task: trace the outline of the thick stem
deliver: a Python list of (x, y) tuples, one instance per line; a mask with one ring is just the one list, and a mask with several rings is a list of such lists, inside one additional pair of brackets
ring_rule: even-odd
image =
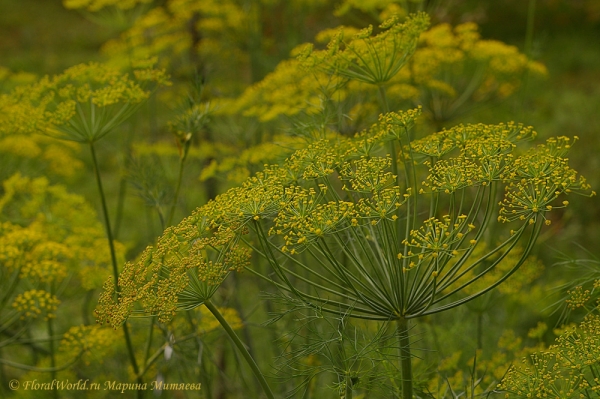
[[(90, 149), (100, 198), (102, 207), (104, 221), (111, 257), (115, 290), (115, 296), (118, 297), (118, 268), (111, 226), (102, 182), (99, 170), (98, 163), (95, 151), (94, 142), (90, 142)], [(123, 325), (123, 330), (128, 351), (129, 358), (135, 375), (138, 375), (139, 371), (127, 325), (125, 322)], [(137, 376), (137, 381), (142, 387), (143, 381), (141, 376)], [(138, 398), (143, 397), (143, 390), (138, 390)]]
[(350, 376), (346, 376), (345, 393), (345, 398), (343, 399), (352, 399), (353, 397), (353, 393), (352, 384), (353, 386), (352, 380)]
[(401, 367), (402, 389), (402, 399), (412, 399), (413, 395), (412, 382), (412, 369), (411, 358), (408, 319), (401, 317), (397, 319), (398, 329), (398, 333)]
[(216, 307), (212, 303), (210, 300), (206, 300), (204, 304), (219, 322), (246, 361), (252, 370), (255, 376), (258, 380), (266, 395), (270, 399), (274, 399), (273, 394), (264, 376), (242, 342), (226, 320)]

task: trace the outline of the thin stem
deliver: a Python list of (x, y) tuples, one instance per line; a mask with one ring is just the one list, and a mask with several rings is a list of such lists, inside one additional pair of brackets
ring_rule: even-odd
[(150, 357), (150, 352), (152, 344), (154, 328), (154, 325), (157, 317), (152, 315), (149, 328), (149, 332), (145, 350), (145, 353), (143, 363), (144, 365), (147, 364)]
[(398, 333), (401, 367), (402, 389), (402, 395), (403, 399), (412, 399), (413, 396), (412, 391), (412, 370), (410, 346), (410, 341), (408, 331), (408, 319), (401, 317), (397, 319), (398, 329)]
[(94, 142), (90, 142), (90, 148), (93, 164), (95, 174), (102, 207), (105, 228), (107, 235), (110, 252), (113, 271), (113, 275), (115, 288), (115, 296), (118, 295), (118, 267), (111, 226), (109, 218), (103, 186), (99, 170), (97, 158), (94, 145)]
[(532, 57), (532, 52), (533, 34), (535, 18), (536, 0), (529, 0), (528, 6), (527, 19), (526, 32), (525, 47), (524, 51), (526, 56), (531, 59)]
[(175, 210), (178, 200), (181, 185), (184, 166), (184, 161), (185, 163), (186, 155), (180, 157), (178, 177), (176, 188), (173, 200), (168, 217), (166, 227), (171, 226)]
[(22, 370), (44, 373), (48, 372), (65, 370), (72, 367), (82, 356), (84, 352), (82, 351), (69, 362), (63, 365), (57, 367), (51, 368), (45, 368), (25, 365), (0, 358), (0, 364), (7, 365), (7, 366)]
[[(51, 375), (52, 381), (56, 380), (57, 375), (56, 366), (55, 343), (53, 338), (54, 334), (53, 318), (48, 315), (47, 325), (47, 329), (49, 340), (48, 340), (50, 356)], [(54, 399), (58, 399), (59, 395), (57, 387), (53, 385), (52, 392), (52, 396)]]
[(255, 376), (258, 380), (266, 395), (270, 399), (274, 399), (274, 396), (264, 376), (242, 342), (226, 320), (216, 307), (212, 303), (208, 298), (204, 303), (204, 304), (219, 322), (242, 355), (252, 370)]
[(476, 327), (477, 341), (477, 349), (482, 349), (483, 347), (483, 311), (479, 310), (477, 313), (477, 322)]
[(389, 107), (389, 105), (385, 90), (386, 89), (382, 86), (384, 85), (379, 85), (378, 88), (379, 93), (383, 107), (384, 114), (390, 112)]
[[(102, 207), (103, 215), (111, 257), (113, 271), (115, 292), (115, 297), (118, 297), (119, 288), (118, 287), (118, 268), (111, 226), (104, 192), (93, 141), (89, 142), (98, 189)], [(128, 328), (126, 322), (123, 325), (123, 330), (128, 351), (129, 358), (135, 375), (138, 375), (139, 371)], [(143, 383), (141, 376), (137, 376), (137, 381), (141, 386)], [(143, 397), (143, 391), (138, 389), (138, 398)]]

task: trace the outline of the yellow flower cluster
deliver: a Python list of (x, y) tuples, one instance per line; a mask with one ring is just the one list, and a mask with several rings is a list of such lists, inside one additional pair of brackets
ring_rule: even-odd
[(32, 83), (36, 80), (36, 75), (26, 72), (13, 72), (7, 68), (0, 66), (0, 93), (7, 92), (11, 90), (15, 87)]
[(390, 157), (375, 157), (369, 158), (362, 156), (358, 161), (351, 163), (345, 164), (341, 172), (344, 177), (349, 180), (353, 191), (368, 193), (381, 190), (395, 184), (396, 177), (389, 171), (392, 161)]
[[(199, 58), (206, 66), (213, 63), (222, 69), (224, 66), (215, 61), (238, 64), (247, 62), (247, 56), (239, 50), (246, 43), (249, 33), (253, 28), (256, 15), (253, 5), (250, 10), (233, 0), (168, 0), (150, 10), (135, 20), (134, 24), (117, 39), (111, 40), (104, 44), (102, 51), (109, 57), (112, 63), (125, 68), (131, 60), (159, 57), (161, 67), (179, 73), (190, 73), (190, 68), (195, 68)], [(235, 71), (240, 68), (230, 68)]]
[(285, 60), (278, 64), (274, 71), (269, 74), (262, 80), (246, 89), (240, 97), (234, 100), (223, 104), (221, 112), (229, 114), (241, 113), (246, 116), (255, 117), (264, 122), (272, 120), (280, 116), (292, 116), (302, 113), (313, 115), (319, 113), (323, 107), (323, 102), (330, 98), (334, 98), (338, 102), (343, 101), (346, 95), (342, 87), (346, 79), (336, 76), (332, 76), (322, 71), (314, 70), (308, 71), (302, 67), (302, 62), (295, 59)]
[(406, 22), (400, 23), (396, 16), (382, 23), (379, 27), (382, 31), (376, 35), (372, 35), (373, 27), (371, 26), (360, 31), (350, 40), (343, 37), (343, 30), (334, 36), (327, 46), (327, 50), (313, 51), (309, 46), (299, 55), (304, 67), (322, 69), (332, 74), (375, 85), (380, 85), (386, 83), (396, 75), (412, 55), (416, 48), (418, 38), (429, 25), (429, 19), (426, 14), (422, 13), (407, 18)]
[(241, 271), (249, 263), (250, 251), (240, 243), (239, 234), (229, 227), (214, 227), (215, 221), (220, 216), (214, 212), (219, 207), (210, 202), (207, 206), (198, 209), (189, 217), (176, 226), (168, 228), (158, 240), (157, 245), (148, 247), (136, 262), (129, 262), (125, 264), (118, 281), (119, 292), (115, 292), (114, 283), (110, 277), (106, 282), (95, 313), (98, 321), (116, 327), (122, 324), (134, 309), (134, 303), (140, 303), (142, 313), (158, 316), (160, 322), (166, 322), (172, 318), (177, 310), (195, 308), (211, 297), (223, 281), (231, 271)]
[(283, 253), (289, 250), (292, 254), (297, 252), (296, 247), (300, 249), (313, 243), (324, 236), (333, 234), (349, 225), (357, 216), (352, 202), (337, 201), (323, 202), (323, 195), (317, 195), (313, 189), (306, 190), (299, 187), (290, 187), (286, 192), (288, 199), (279, 210), (274, 220), (274, 226), (270, 233), (282, 236), (284, 244), (282, 248)]
[(69, 177), (74, 175), (79, 170), (83, 169), (83, 164), (76, 156), (77, 146), (73, 143), (57, 142), (53, 139), (42, 135), (31, 134), (31, 127), (28, 120), (37, 114), (31, 108), (15, 100), (14, 96), (0, 93), (0, 107), (3, 111), (0, 115), (0, 152), (8, 159), (12, 157), (18, 161), (33, 162), (42, 162), (47, 169), (61, 176)]
[(566, 200), (558, 205), (552, 205), (559, 196), (574, 193), (591, 196), (596, 195), (584, 177), (578, 176), (577, 172), (568, 166), (568, 160), (564, 156), (570, 147), (569, 142), (567, 137), (549, 138), (547, 145), (540, 145), (514, 160), (512, 167), (505, 174), (504, 178), (507, 182), (505, 197), (501, 204), (499, 220), (505, 222), (517, 220), (529, 220), (531, 224), (539, 216), (550, 223), (545, 214), (557, 208), (564, 208), (570, 203)]
[(574, 310), (578, 308), (585, 307), (587, 303), (591, 298), (591, 294), (589, 290), (584, 290), (582, 286), (578, 286), (573, 289), (567, 292), (569, 298), (565, 300), (567, 307)]
[[(411, 249), (408, 253), (408, 258), (413, 259), (409, 265), (412, 268), (427, 262), (438, 261), (443, 263), (444, 258), (449, 258), (454, 257), (464, 250), (460, 248), (466, 242), (468, 233), (475, 229), (475, 226), (467, 222), (467, 215), (460, 214), (454, 221), (447, 215), (441, 220), (434, 218), (427, 219), (418, 230), (412, 230), (410, 234), (410, 240), (404, 240), (403, 244)], [(441, 271), (436, 267), (432, 273), (435, 273), (434, 277), (437, 277)], [(473, 245), (477, 242), (469, 240), (469, 244)], [(397, 256), (402, 259), (402, 253)]]
[[(424, 163), (428, 166), (430, 173), (422, 184), (424, 188), (430, 188), (433, 192), (440, 191), (449, 194), (466, 187), (486, 186), (502, 179), (513, 162), (512, 152), (518, 142), (534, 137), (535, 133), (532, 128), (511, 122), (506, 124), (492, 125), (462, 125), (437, 133), (411, 143), (411, 150), (421, 157), (427, 159)], [(442, 158), (447, 154), (451, 154), (455, 150), (459, 154), (448, 159)]]
[[(281, 115), (293, 116), (303, 112), (310, 115), (320, 111), (328, 101), (344, 106), (351, 106), (348, 112), (358, 123), (386, 100), (378, 98), (377, 88), (385, 90), (388, 98), (397, 103), (408, 100), (423, 103), (428, 115), (439, 125), (475, 103), (492, 99), (503, 99), (513, 94), (525, 79), (544, 77), (547, 73), (543, 65), (530, 60), (515, 47), (494, 40), (482, 40), (475, 23), (464, 23), (453, 28), (447, 24), (440, 24), (426, 31), (428, 21), (422, 14), (407, 18), (402, 24), (396, 15), (381, 25), (381, 33), (373, 36), (371, 27), (361, 30), (346, 26), (323, 31), (316, 36), (316, 42), (330, 41), (325, 50), (313, 50), (313, 44), (300, 45), (291, 53), (298, 58), (282, 61), (271, 74), (249, 88), (234, 102), (227, 101), (223, 112), (240, 113), (268, 121)], [(379, 8), (385, 5), (364, 5), (369, 9)]]
[(111, 346), (113, 346), (117, 332), (109, 328), (104, 328), (98, 325), (92, 326), (81, 325), (72, 327), (64, 334), (59, 347), (60, 351), (70, 354), (72, 358), (83, 355), (83, 359), (86, 364), (90, 364), (92, 361), (97, 362), (102, 362), (104, 361)]
[(481, 40), (476, 23), (464, 23), (453, 28), (447, 24), (437, 25), (421, 35), (419, 47), (410, 62), (410, 67), (402, 71), (397, 80), (401, 84), (409, 83), (418, 87), (420, 94), (420, 101), (428, 111), (430, 117), (439, 122), (451, 119), (454, 115), (475, 103), (496, 98), (501, 99), (508, 97), (518, 89), (528, 73), (530, 77), (537, 78), (547, 76), (547, 71), (542, 64), (530, 60), (515, 47), (497, 41)]
[[(0, 199), (0, 210), (5, 218), (27, 224), (22, 226), (8, 222), (3, 222), (0, 231), (0, 258), (4, 266), (10, 271), (19, 270), (21, 278), (26, 278), (41, 282), (61, 281), (69, 272), (77, 272), (84, 289), (99, 288), (109, 272), (106, 268), (110, 261), (103, 230), (92, 207), (80, 196), (68, 193), (63, 186), (50, 185), (46, 178), (31, 179), (16, 174), (3, 183), (4, 194)], [(119, 259), (124, 257), (124, 248), (122, 244), (116, 243)]]
[[(250, 177), (253, 171), (260, 170), (266, 164), (282, 163), (288, 157), (296, 150), (303, 147), (306, 143), (304, 139), (287, 135), (277, 135), (270, 140), (244, 149), (241, 151), (232, 146), (217, 145), (213, 145), (214, 150), (210, 154), (215, 157), (208, 166), (203, 169), (199, 178), (201, 182), (216, 176), (224, 176), (227, 181), (236, 184), (241, 184)], [(210, 147), (209, 143), (203, 143), (202, 147)]]
[(317, 35), (317, 41), (331, 39), (326, 50), (313, 50), (312, 44), (305, 44), (297, 47), (292, 53), (297, 59), (283, 60), (272, 73), (266, 76), (263, 80), (248, 88), (240, 97), (223, 109), (229, 113), (243, 112), (247, 116), (254, 116), (263, 121), (269, 121), (281, 115), (292, 116), (303, 112), (310, 115), (322, 111), (324, 103), (330, 100), (340, 103), (346, 99), (349, 91), (364, 92), (364, 86), (347, 86), (348, 80), (377, 85), (386, 83), (396, 75), (414, 52), (419, 34), (427, 27), (428, 19), (425, 14), (419, 14), (402, 23), (395, 19), (388, 20), (381, 26), (382, 32), (372, 36), (372, 28), (361, 31), (352, 28), (342, 27), (336, 30), (326, 30)]
[(17, 87), (6, 100), (10, 105), (9, 116), (4, 118), (4, 123), (0, 122), (0, 133), (29, 133), (38, 132), (68, 140), (82, 142), (94, 142), (114, 129), (130, 116), (158, 85), (167, 85), (169, 80), (163, 71), (154, 69), (142, 62), (139, 68), (134, 69), (132, 75), (98, 63), (76, 65), (53, 77), (44, 77), (33, 85)]
[(546, 351), (536, 353), (523, 360), (522, 364), (511, 367), (498, 388), (506, 392), (506, 398), (580, 398), (597, 397), (600, 390), (600, 380), (597, 375), (600, 368), (600, 317), (596, 315), (590, 315), (575, 329), (569, 329), (557, 338), (555, 344)]
[(12, 304), (12, 305), (21, 315), (22, 319), (36, 318), (45, 313), (45, 320), (56, 317), (55, 313), (60, 302), (56, 296), (46, 291), (33, 289), (24, 292), (16, 296)]

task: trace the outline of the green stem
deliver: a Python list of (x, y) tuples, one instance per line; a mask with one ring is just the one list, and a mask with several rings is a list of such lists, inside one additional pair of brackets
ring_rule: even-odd
[(266, 395), (270, 399), (274, 399), (274, 396), (264, 376), (242, 342), (226, 320), (216, 307), (212, 303), (208, 298), (204, 303), (204, 304), (219, 322), (231, 339), (252, 370), (255, 376), (258, 380)]
[[(533, 41), (535, 18), (536, 0), (529, 0), (527, 16), (526, 35), (525, 39), (524, 52), (527, 58), (530, 60), (532, 59)], [(520, 112), (525, 112), (525, 99), (528, 87), (529, 81), (529, 68), (525, 68), (523, 79), (523, 86), (521, 90), (520, 97), (521, 102), (520, 107)]]
[(383, 108), (384, 113), (386, 113), (390, 112), (389, 107), (389, 105), (386, 93), (384, 88), (383, 85), (379, 85), (378, 87), (378, 91), (380, 96)]
[(343, 399), (352, 399), (353, 397), (352, 380), (350, 376), (346, 376), (345, 393), (345, 398)]
[[(102, 207), (104, 221), (111, 257), (113, 271), (115, 294), (116, 299), (118, 299), (118, 268), (112, 232), (102, 181), (99, 170), (97, 158), (93, 141), (90, 142), (90, 149), (100, 198)], [(139, 371), (138, 365), (135, 356), (128, 328), (126, 322), (123, 325), (123, 330), (128, 351), (129, 358), (135, 375), (138, 375)], [(141, 386), (143, 383), (141, 376), (138, 376), (137, 381)], [(143, 397), (143, 391), (138, 389), (138, 398)]]
[(477, 349), (482, 349), (483, 347), (483, 310), (482, 312), (481, 310), (477, 312), (477, 327), (476, 331), (477, 335)]
[(408, 332), (408, 319), (401, 317), (397, 319), (398, 329), (398, 335), (400, 350), (401, 373), (402, 381), (402, 399), (412, 399), (413, 395), (412, 382), (412, 370), (409, 333)]
[(95, 150), (94, 143), (90, 141), (90, 150), (91, 152), (94, 170), (102, 207), (104, 222), (108, 240), (112, 264), (115, 289), (115, 297), (118, 293), (118, 267), (111, 226), (109, 218), (103, 186), (99, 170), (97, 158)]
[(145, 351), (144, 360), (143, 364), (146, 365), (150, 356), (150, 352), (152, 344), (154, 328), (155, 320), (156, 320), (156, 316), (152, 316), (149, 328), (148, 340), (147, 341)]
[(533, 34), (535, 17), (536, 0), (529, 0), (527, 17), (526, 36), (525, 43), (525, 47), (524, 51), (526, 56), (531, 59), (532, 53)]
[(123, 214), (124, 204), (126, 195), (127, 187), (127, 180), (122, 176), (119, 186), (119, 190), (117, 206), (117, 212), (115, 223), (114, 232), (114, 236), (116, 239), (119, 235)]
[(170, 210), (166, 225), (167, 227), (171, 226), (174, 215), (175, 210), (179, 195), (182, 179), (184, 164), (186, 156), (180, 157), (178, 177), (176, 188), (172, 204)]
[[(56, 365), (55, 346), (54, 339), (54, 333), (53, 318), (48, 315), (47, 326), (49, 340), (48, 340), (50, 356), (51, 376), (51, 380), (56, 380), (57, 376)], [(56, 386), (53, 386), (52, 392), (52, 396), (54, 399), (58, 399), (59, 395), (58, 391)]]

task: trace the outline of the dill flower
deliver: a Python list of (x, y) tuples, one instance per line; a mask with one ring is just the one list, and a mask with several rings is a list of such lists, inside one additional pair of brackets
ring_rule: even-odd
[[(13, 222), (3, 222), (0, 232), (0, 258), (9, 271), (20, 270), (20, 278), (45, 283), (63, 280), (69, 273), (77, 273), (85, 289), (99, 288), (108, 273), (107, 266), (111, 260), (105, 244), (102, 227), (97, 220), (96, 212), (81, 196), (69, 193), (64, 186), (51, 185), (45, 177), (33, 179), (16, 174), (3, 182), (4, 193), (0, 198), (0, 209), (4, 218)], [(115, 243), (119, 259), (124, 256), (125, 249), (121, 243)]]
[(394, 17), (380, 25), (382, 32), (372, 37), (373, 28), (370, 26), (360, 31), (350, 40), (346, 41), (341, 30), (329, 43), (326, 50), (312, 52), (305, 51), (301, 58), (306, 66), (322, 68), (330, 73), (367, 83), (378, 85), (386, 83), (396, 75), (408, 60), (415, 50), (419, 36), (428, 26), (429, 20), (426, 14), (422, 13), (408, 17), (405, 23), (401, 23)]
[(83, 360), (87, 366), (92, 362), (103, 362), (107, 357), (114, 343), (116, 332), (111, 329), (98, 326), (88, 326), (82, 325), (71, 327), (63, 336), (59, 347), (59, 351), (69, 355), (73, 358), (83, 355)]
[(17, 129), (35, 131), (66, 140), (88, 143), (93, 143), (113, 130), (133, 114), (143, 101), (147, 99), (155, 87), (168, 84), (167, 77), (163, 71), (153, 69), (146, 66), (133, 70), (131, 76), (116, 69), (95, 63), (76, 65), (53, 77), (45, 77), (32, 86), (16, 88), (11, 95), (21, 108), (19, 113), (15, 111), (13, 125)]
[(248, 264), (250, 253), (240, 242), (239, 235), (230, 228), (222, 227), (211, 227), (212, 221), (217, 215), (205, 212), (214, 204), (209, 203), (204, 209), (200, 209), (176, 226), (168, 228), (158, 240), (156, 245), (147, 248), (137, 261), (126, 263), (119, 277), (118, 284), (119, 292), (115, 298), (115, 285), (110, 277), (106, 282), (95, 313), (99, 323), (107, 323), (116, 328), (124, 322), (134, 311), (134, 304), (139, 304), (141, 308), (138, 312), (158, 316), (159, 322), (168, 322), (178, 310), (193, 309), (212, 297), (220, 285), (231, 271), (241, 271)]
[(333, 77), (322, 71), (307, 71), (300, 60), (292, 59), (280, 62), (273, 72), (269, 73), (264, 79), (248, 88), (236, 99), (227, 103), (220, 112), (225, 112), (229, 114), (243, 113), (243, 115), (255, 117), (264, 122), (270, 121), (280, 116), (293, 116), (304, 112), (311, 116), (321, 111), (321, 105), (326, 99), (334, 97), (338, 101), (342, 101), (346, 96), (345, 91), (342, 87), (347, 80), (339, 77)]
[(46, 320), (55, 317), (55, 313), (60, 301), (55, 295), (53, 295), (46, 291), (33, 289), (34, 290), (29, 290), (17, 295), (13, 301), (12, 306), (16, 311), (20, 313), (22, 319), (34, 318), (43, 315)]
[(568, 141), (564, 138), (549, 139), (549, 145), (540, 145), (515, 160), (512, 168), (506, 172), (504, 178), (507, 182), (505, 197), (501, 204), (499, 220), (506, 222), (517, 220), (534, 220), (539, 217), (548, 220), (546, 215), (554, 209), (563, 208), (570, 203), (565, 200), (560, 203), (555, 202), (559, 196), (575, 193), (591, 196), (596, 195), (584, 177), (578, 176), (577, 172), (568, 166), (568, 159), (563, 157), (566, 152), (557, 150), (554, 144), (558, 141)]
[[(285, 264), (287, 258), (312, 277), (303, 280), (317, 291), (317, 296), (288, 285), (289, 290), (314, 306), (348, 307), (359, 317), (388, 319), (417, 317), (457, 306), (494, 288), (515, 272), (524, 262), (543, 224), (536, 214), (524, 214), (522, 218), (506, 218), (509, 201), (517, 201), (514, 187), (534, 187), (541, 183), (535, 166), (523, 167), (537, 157), (529, 153), (519, 156), (512, 154), (523, 142), (535, 136), (534, 129), (513, 122), (495, 125), (461, 125), (404, 145), (402, 150), (408, 162), (394, 174), (392, 157), (383, 152), (389, 142), (406, 140), (420, 110), (383, 114), (375, 125), (351, 138), (339, 138), (335, 141), (321, 140), (295, 152), (281, 167), (271, 169), (278, 178), (272, 180), (261, 177), (243, 189), (233, 189), (220, 198), (226, 202), (228, 218), (221, 218), (218, 223), (255, 234), (261, 253), (268, 258), (278, 277), (285, 282), (287, 273), (298, 274)], [(521, 226), (505, 232), (506, 236), (495, 248), (480, 249), (484, 231), (496, 220), (500, 222), (520, 220)], [(584, 180), (575, 178), (566, 164), (561, 162), (559, 188), (552, 186), (553, 196), (576, 191), (593, 196)], [(542, 145), (536, 151), (565, 162), (566, 139), (553, 139), (551, 151)], [(429, 217), (423, 218), (418, 214), (417, 203), (429, 203)], [(501, 187), (506, 187), (506, 199), (498, 206), (495, 193)], [(529, 250), (514, 250), (516, 245), (527, 233)], [(416, 193), (416, 176), (423, 176), (428, 171), (420, 191)], [(410, 160), (410, 154), (427, 155), (424, 161)], [(296, 260), (295, 255), (302, 252), (311, 260)], [(558, 179), (560, 173), (549, 171), (544, 176)], [(250, 194), (253, 187), (261, 187), (257, 194)]]
[(596, 396), (600, 389), (600, 381), (597, 377), (600, 355), (599, 329), (600, 319), (597, 315), (589, 315), (576, 328), (568, 329), (560, 335), (548, 350), (536, 353), (524, 359), (522, 363), (514, 366), (507, 372), (498, 388), (506, 393), (506, 398), (553, 397), (566, 397), (579, 398)]
[(485, 101), (501, 100), (514, 94), (522, 85), (526, 78), (543, 78), (548, 74), (544, 65), (529, 59), (516, 48), (498, 41), (484, 40), (480, 37), (477, 25), (473, 23), (465, 23), (453, 27), (448, 24), (441, 24), (434, 26), (420, 34), (417, 47), (406, 68), (402, 68), (394, 78), (390, 80), (386, 86), (387, 97), (405, 100), (423, 105), (427, 115), (438, 128), (445, 122), (464, 112), (478, 103)]

